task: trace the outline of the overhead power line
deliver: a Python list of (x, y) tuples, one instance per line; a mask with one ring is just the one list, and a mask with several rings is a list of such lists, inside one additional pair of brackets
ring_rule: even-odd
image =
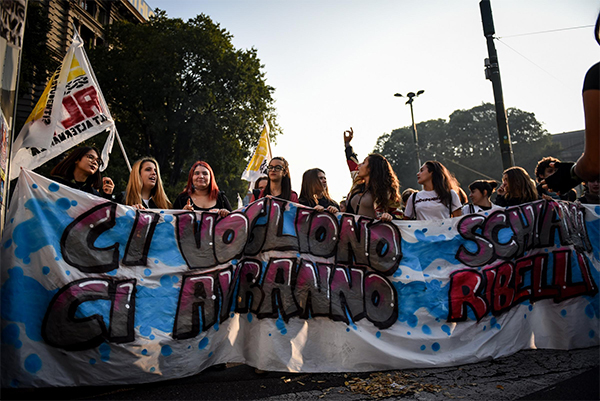
[(551, 30), (542, 31), (527, 33), (511, 35), (499, 37), (495, 38), (497, 39), (510, 38), (515, 37), (526, 36), (540, 34), (551, 33), (555, 32), (571, 30), (587, 28), (594, 27), (594, 25), (584, 25), (586, 26), (582, 26), (567, 28), (563, 28)]

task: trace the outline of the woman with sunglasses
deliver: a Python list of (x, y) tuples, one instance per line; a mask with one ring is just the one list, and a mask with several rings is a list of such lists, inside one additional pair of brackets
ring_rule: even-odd
[(53, 168), (51, 172), (52, 179), (60, 183), (81, 191), (108, 199), (113, 199), (112, 195), (114, 188), (114, 183), (110, 178), (106, 177), (102, 178), (99, 168), (104, 166), (97, 147), (77, 147), (64, 159)]
[(224, 192), (220, 191), (216, 182), (213, 171), (209, 164), (203, 161), (196, 161), (192, 167), (188, 175), (188, 182), (183, 192), (178, 195), (173, 204), (173, 209), (181, 209), (191, 211), (195, 210), (200, 211), (217, 211), (220, 217), (225, 217), (231, 212), (232, 208)]
[[(298, 194), (291, 189), (291, 181), (288, 162), (282, 157), (275, 157), (271, 159), (267, 168), (268, 172), (268, 180), (267, 185), (263, 191), (262, 190), (257, 199), (259, 199), (268, 195), (287, 200), (293, 202), (298, 203)], [(252, 201), (257, 200), (253, 197)]]

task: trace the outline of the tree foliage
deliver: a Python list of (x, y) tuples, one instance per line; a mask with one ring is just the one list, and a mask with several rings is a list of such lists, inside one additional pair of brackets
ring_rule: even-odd
[[(182, 190), (190, 167), (197, 160), (207, 161), (212, 167), (219, 185), (233, 201), (236, 191), (245, 194), (247, 183), (239, 178), (246, 164), (251, 148), (257, 144), (264, 115), (270, 122), (273, 136), (279, 131), (275, 119), (272, 96), (274, 89), (267, 85), (256, 49), (236, 50), (231, 42), (232, 36), (203, 13), (185, 22), (180, 19), (167, 18), (164, 12), (160, 11), (148, 24), (134, 24), (124, 21), (113, 23), (107, 31), (107, 46), (90, 50), (89, 57), (131, 162), (143, 156), (152, 156), (157, 159), (168, 194), (173, 198)], [(115, 178), (118, 186), (123, 189), (127, 181), (127, 175), (123, 160), (119, 156), (116, 148), (107, 173)]]
[[(464, 189), (474, 180), (490, 177), (500, 181), (503, 170), (497, 130), (495, 108), (493, 104), (487, 103), (466, 110), (456, 110), (450, 116), (448, 121), (442, 119), (430, 120), (417, 124), (421, 162), (428, 160), (437, 160), (441, 162), (454, 173)], [(542, 126), (533, 113), (510, 107), (507, 112), (515, 164), (526, 169), (532, 177), (537, 163), (543, 156), (556, 156), (560, 146), (552, 143), (551, 135)], [(417, 166), (413, 136), (411, 127), (404, 127), (379, 137), (374, 151), (382, 154), (390, 161), (404, 188), (410, 187), (419, 188), (416, 179)]]

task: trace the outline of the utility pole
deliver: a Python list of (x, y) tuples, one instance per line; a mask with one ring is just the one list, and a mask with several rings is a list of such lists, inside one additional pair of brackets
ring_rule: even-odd
[(502, 88), (496, 49), (493, 41), (495, 32), (490, 1), (491, 0), (482, 0), (479, 2), (484, 34), (486, 38), (489, 58), (485, 59), (485, 77), (492, 82), (493, 88), (500, 148), (501, 152), (503, 167), (504, 170), (514, 166), (514, 159), (506, 112), (504, 104)]

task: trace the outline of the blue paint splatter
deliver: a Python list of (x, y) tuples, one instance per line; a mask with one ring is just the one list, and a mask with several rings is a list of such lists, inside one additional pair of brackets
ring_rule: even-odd
[(529, 311), (532, 311), (533, 309), (533, 305), (529, 305), (528, 307)]
[(588, 334), (590, 338), (594, 338), (595, 334), (595, 331), (594, 330), (590, 330)]
[(153, 273), (152, 272), (151, 270), (147, 268), (147, 269), (144, 270), (144, 274), (145, 276), (149, 276)]
[(524, 314), (524, 319), (528, 318), (527, 317), (527, 314)]
[(110, 360), (110, 356), (111, 350), (110, 345), (106, 343), (102, 343), (98, 348), (100, 353), (101, 359), (104, 362), (106, 362)]
[(350, 328), (346, 328), (346, 332), (350, 332)]
[(141, 354), (145, 356), (145, 355), (149, 354), (148, 353), (147, 349), (143, 349), (141, 352)]
[(200, 349), (204, 349), (208, 346), (209, 342), (209, 339), (206, 337), (199, 342), (198, 347)]
[(208, 355), (208, 357), (212, 357), (213, 353), (212, 350)]
[(151, 332), (153, 328), (157, 329), (166, 333), (170, 333), (173, 327), (179, 292), (178, 288), (173, 288), (173, 282), (170, 275), (163, 275), (160, 280), (160, 286), (155, 288), (137, 286), (135, 321), (138, 326), (140, 334), (147, 336), (152, 340)]
[(151, 367), (149, 370), (151, 371), (149, 372), (153, 372), (157, 369), (155, 367)]
[(12, 241), (13, 240), (9, 239), (4, 243), (4, 248), (7, 249), (12, 245)]
[(420, 350), (422, 350), (422, 351), (426, 349), (426, 346), (425, 345), (421, 345)]
[(172, 354), (172, 348), (168, 345), (163, 345), (161, 349), (161, 354), (164, 356), (168, 356)]
[(440, 347), (440, 344), (436, 342), (434, 343), (433, 343), (431, 347), (434, 352), (435, 352), (439, 351)]
[(39, 188), (38, 187), (38, 185), (34, 183), (33, 185), (32, 183), (32, 188), (35, 189)]
[(95, 365), (97, 361), (95, 360), (97, 359), (91, 358), (89, 361), (90, 365)]
[(448, 305), (447, 301), (449, 284), (444, 287), (441, 286), (441, 281), (437, 280), (429, 281), (415, 281), (408, 283), (392, 282), (397, 291), (398, 297), (401, 300), (398, 315), (398, 321), (405, 322), (411, 327), (416, 327), (418, 323), (418, 319), (415, 314), (419, 308), (425, 307), (434, 318), (446, 320), (448, 313)]
[(52, 183), (48, 186), (48, 190), (51, 192), (57, 192), (59, 189), (60, 188), (58, 184), (54, 183)]
[(40, 358), (37, 354), (31, 354), (25, 359), (24, 364), (25, 369), (30, 373), (35, 374), (42, 368), (42, 362)]
[(277, 319), (276, 324), (277, 329), (281, 332), (280, 333), (283, 335), (287, 334), (287, 330), (285, 324), (285, 323), (281, 317), (281, 316)]
[(409, 331), (407, 331), (407, 335), (411, 335), (411, 332)]
[(587, 316), (591, 319), (595, 318), (594, 317), (594, 310), (592, 304), (588, 304), (585, 308), (585, 312), (586, 316)]
[(449, 337), (451, 334), (451, 330), (449, 326), (445, 324), (441, 326), (442, 331), (446, 333)]
[(61, 200), (67, 198), (62, 198), (53, 203), (47, 199), (37, 199), (33, 198), (25, 201), (25, 208), (31, 211), (33, 215), (30, 219), (22, 222), (15, 227), (13, 231), (13, 240), (16, 246), (15, 252), (15, 256), (24, 261), (28, 261), (30, 255), (49, 245), (53, 247), (57, 255), (61, 255), (60, 250), (60, 239), (64, 230), (73, 220), (68, 214), (64, 213), (65, 206)]
[(253, 319), (253, 317), (252, 313), (247, 313), (247, 318), (248, 322), (250, 322), (251, 323)]
[(8, 324), (2, 331), (1, 336), (1, 340), (2, 344), (14, 345), (13, 346), (18, 349), (22, 347), (22, 343), (19, 339), (20, 333), (20, 328), (15, 324)]
[(452, 264), (456, 265), (461, 263), (455, 257), (458, 248), (462, 245), (474, 247), (476, 244), (466, 240), (459, 235), (449, 238), (444, 235), (432, 236), (426, 236), (422, 230), (415, 230), (415, 236), (418, 241), (414, 243), (408, 242), (403, 239), (401, 244), (404, 255), (401, 264), (415, 271), (423, 271), (436, 259), (441, 258)]
[(423, 333), (427, 335), (431, 335), (432, 333), (432, 332), (429, 326), (427, 325), (423, 325), (422, 328)]
[(51, 269), (47, 266), (43, 266), (42, 271), (44, 275), (45, 275), (49, 274), (50, 270)]
[(39, 282), (32, 278), (24, 275), (24, 270), (18, 266), (8, 270), (9, 277), (2, 286), (0, 290), (1, 296), (1, 313), (3, 320), (13, 322), (20, 322), (24, 324), (26, 334), (32, 341), (42, 341), (41, 332), (41, 326), (46, 311), (52, 298), (58, 290), (46, 290)]
[(567, 311), (564, 309), (560, 311), (561, 316), (563, 316), (563, 317), (567, 315)]

